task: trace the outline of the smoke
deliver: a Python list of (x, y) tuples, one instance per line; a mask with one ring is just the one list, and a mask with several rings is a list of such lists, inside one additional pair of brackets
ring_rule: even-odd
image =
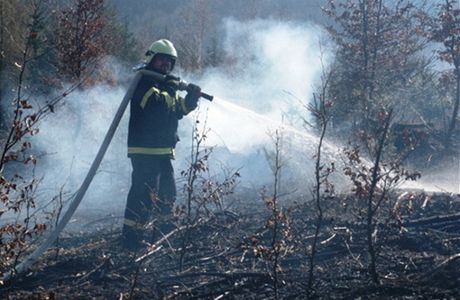
[[(217, 96), (213, 102), (201, 101), (200, 108), (196, 113), (201, 119), (207, 118), (207, 125), (211, 131), (208, 137), (208, 145), (216, 146), (218, 161), (223, 164), (241, 169), (243, 184), (255, 185), (268, 184), (272, 179), (272, 172), (267, 157), (274, 147), (273, 136), (277, 129), (283, 136), (283, 155), (286, 162), (284, 172), (288, 172), (297, 177), (311, 178), (308, 166), (313, 160), (313, 148), (317, 143), (316, 137), (304, 128), (304, 119), (308, 119), (309, 114), (306, 108), (319, 81), (322, 72), (332, 58), (331, 53), (324, 49), (324, 31), (318, 26), (310, 24), (269, 20), (259, 20), (244, 22), (228, 19), (223, 24), (225, 35), (224, 47), (226, 63), (221, 67), (206, 70), (201, 77), (191, 77), (193, 82), (197, 82), (205, 91)], [(181, 136), (190, 136), (190, 133), (184, 130)], [(190, 123), (182, 128), (192, 127)]]
[[(326, 64), (330, 57), (329, 53), (321, 53), (319, 45), (322, 35), (321, 29), (314, 25), (294, 23), (284, 23), (268, 20), (245, 22), (226, 20), (223, 25), (225, 40), (224, 44), (225, 62), (221, 67), (204, 70), (203, 75), (185, 74), (184, 78), (201, 86), (205, 92), (215, 95), (216, 99), (212, 103), (201, 99), (199, 110), (181, 121), (180, 134), (182, 141), (178, 145), (175, 164), (178, 171), (185, 169), (190, 152), (192, 120), (205, 118), (211, 131), (208, 136), (207, 145), (216, 147), (211, 159), (215, 166), (215, 173), (220, 172), (224, 166), (230, 169), (240, 169), (243, 185), (259, 185), (270, 181), (272, 175), (266, 156), (272, 151), (273, 143), (269, 133), (283, 126), (298, 135), (304, 132), (303, 143), (314, 145), (315, 137), (298, 126), (307, 115), (305, 106), (312, 94), (314, 85), (320, 76), (322, 68), (321, 57)], [(36, 176), (43, 177), (43, 194), (56, 195), (62, 189), (69, 192), (77, 190), (86, 175), (125, 92), (123, 87), (99, 86), (88, 90), (71, 93), (57, 113), (46, 118), (40, 125), (40, 132), (33, 145), (42, 155)], [(79, 209), (85, 211), (81, 218), (88, 218), (88, 212), (117, 212), (121, 214), (130, 184), (130, 162), (126, 155), (127, 123), (128, 115), (127, 111), (118, 129), (99, 170), (92, 183)], [(304, 161), (312, 158), (313, 152), (296, 157), (297, 164), (290, 164), (300, 169), (305, 169)], [(120, 70), (112, 63), (113, 72), (124, 76), (127, 70)], [(296, 153), (291, 146), (285, 152)]]
[[(180, 132), (181, 141), (177, 147), (177, 157), (175, 162), (176, 175), (187, 167), (194, 121), (198, 118), (210, 128), (206, 145), (216, 147), (210, 159), (212, 170), (216, 173), (231, 169), (241, 172), (241, 185), (259, 189), (263, 185), (271, 185), (273, 179), (269, 158), (274, 152), (273, 133), (279, 129), (282, 134), (283, 186), (292, 190), (302, 187), (305, 193), (312, 177), (314, 148), (317, 142), (315, 135), (304, 128), (302, 118), (309, 118), (305, 105), (310, 101), (315, 85), (320, 79), (323, 63), (326, 68), (332, 57), (329, 52), (320, 47), (323, 36), (322, 30), (315, 25), (261, 20), (246, 22), (227, 20), (223, 23), (225, 61), (221, 66), (205, 70), (202, 74), (181, 74), (187, 81), (197, 83), (207, 92), (217, 97), (212, 103), (201, 99), (199, 109), (181, 121)], [(99, 86), (89, 90), (74, 92), (67, 97), (64, 105), (58, 108), (58, 112), (49, 116), (39, 125), (40, 133), (33, 141), (34, 148), (41, 156), (35, 176), (43, 178), (40, 194), (49, 200), (60, 192), (75, 192), (83, 181), (120, 103), (126, 91), (125, 87)], [(101, 213), (114, 213), (121, 217), (130, 184), (131, 168), (126, 146), (129, 111), (127, 112), (118, 128), (110, 147), (75, 217), (80, 225), (90, 222), (91, 216), (100, 218)], [(128, 78), (133, 75), (112, 62), (113, 73), (120, 77)], [(336, 155), (334, 144), (324, 148), (331, 159)], [(178, 180), (178, 190), (182, 188)]]
[[(318, 79), (321, 71), (321, 54), (319, 46), (321, 30), (313, 25), (286, 23), (264, 20), (245, 22), (226, 20), (223, 25), (225, 36), (224, 49), (226, 62), (220, 67), (206, 70), (201, 77), (190, 73), (185, 78), (202, 86), (203, 90), (217, 96), (212, 103), (202, 99), (198, 111), (181, 121), (180, 134), (182, 140), (177, 149), (176, 170), (185, 170), (190, 151), (191, 129), (195, 118), (207, 118), (207, 124), (211, 130), (206, 144), (216, 147), (211, 160), (215, 165), (215, 173), (221, 172), (223, 166), (233, 169), (240, 169), (244, 185), (259, 185), (270, 180), (271, 172), (266, 157), (272, 147), (270, 133), (287, 123), (298, 125), (301, 116), (305, 117), (307, 112), (304, 106), (312, 94), (314, 81)], [(61, 190), (68, 193), (76, 191), (83, 181), (86, 175), (125, 92), (124, 87), (98, 86), (91, 89), (71, 93), (56, 114), (51, 114), (40, 125), (40, 134), (32, 142), (42, 158), (35, 176), (43, 178), (41, 195), (56, 196)], [(102, 212), (117, 212), (121, 215), (130, 183), (130, 161), (126, 158), (127, 121), (129, 116), (127, 111), (118, 129), (98, 172), (79, 208), (83, 212), (79, 218), (89, 219), (92, 211), (97, 216)], [(126, 76), (126, 70), (120, 69), (111, 61), (114, 75)], [(324, 53), (323, 58), (326, 62), (330, 57)]]
[[(58, 190), (67, 193), (75, 192), (83, 181), (93, 161), (114, 116), (119, 104), (125, 93), (125, 89), (121, 87), (99, 86), (85, 91), (77, 91), (70, 94), (63, 106), (58, 109), (58, 113), (49, 115), (43, 123), (39, 124), (40, 132), (33, 146), (40, 151), (41, 160), (36, 175), (43, 178), (42, 186), (46, 188), (45, 195), (56, 195)], [(128, 116), (125, 114), (100, 167), (80, 207), (84, 209), (88, 208), (92, 211), (119, 208), (123, 206), (130, 183), (130, 168), (129, 161), (126, 157), (126, 144)]]
[[(321, 70), (321, 54), (319, 45), (322, 35), (321, 29), (313, 25), (262, 20), (243, 22), (228, 19), (224, 24), (226, 39), (224, 43), (226, 58), (230, 65), (226, 64), (222, 67), (208, 70), (204, 74), (198, 81), (203, 88), (218, 97), (214, 103), (201, 102), (202, 109), (209, 109), (208, 116), (208, 123), (215, 135), (210, 137), (209, 143), (228, 147), (232, 152), (245, 153), (252, 150), (256, 146), (267, 140), (267, 129), (278, 126), (281, 121), (299, 123), (299, 116), (306, 117), (307, 113), (305, 107), (312, 94), (314, 85), (318, 80)], [(266, 117), (266, 119), (261, 119), (237, 109), (221, 103), (220, 98), (240, 106), (245, 107)], [(329, 57), (328, 53), (323, 53), (322, 59), (327, 62)]]

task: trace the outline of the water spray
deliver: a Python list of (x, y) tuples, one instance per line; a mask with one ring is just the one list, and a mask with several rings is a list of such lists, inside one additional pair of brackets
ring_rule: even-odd
[[(289, 133), (293, 136), (310, 141), (314, 143), (318, 142), (318, 137), (313, 134), (295, 127), (273, 119), (269, 117), (239, 105), (235, 104), (234, 102), (222, 99), (217, 96), (215, 104), (220, 106), (227, 110), (236, 112), (247, 116), (253, 120), (261, 123), (267, 126), (270, 124), (275, 128), (282, 130)], [(342, 150), (338, 146), (333, 144), (328, 141), (323, 141), (325, 147), (328, 153), (332, 156), (336, 155)]]

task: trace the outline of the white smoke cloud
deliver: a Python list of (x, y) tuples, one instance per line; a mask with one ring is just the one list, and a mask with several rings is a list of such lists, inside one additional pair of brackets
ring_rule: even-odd
[[(243, 22), (228, 19), (224, 24), (226, 37), (224, 50), (229, 63), (217, 68), (206, 70), (203, 76), (184, 76), (200, 85), (204, 91), (217, 96), (213, 103), (202, 99), (198, 113), (202, 119), (205, 110), (208, 116), (207, 124), (213, 131), (209, 134), (208, 145), (218, 146), (212, 159), (235, 169), (242, 167), (243, 180), (247, 184), (271, 179), (271, 172), (261, 149), (265, 147), (272, 147), (268, 133), (280, 126), (283, 115), (287, 115), (290, 122), (295, 122), (296, 114), (306, 116), (305, 104), (311, 96), (314, 82), (318, 80), (321, 70), (319, 43), (322, 32), (319, 27), (307, 24), (283, 23), (267, 20)], [(44, 176), (43, 186), (50, 195), (55, 195), (64, 184), (66, 191), (76, 191), (82, 182), (99, 148), (125, 92), (121, 87), (100, 86), (81, 92), (73, 92), (56, 114), (51, 115), (40, 124), (40, 133), (34, 142), (35, 148), (48, 154), (41, 158), (37, 176)], [(121, 215), (130, 184), (131, 169), (129, 160), (126, 156), (127, 125), (128, 115), (127, 111), (120, 125), (98, 172), (89, 189), (79, 209), (101, 212), (117, 211)], [(182, 119), (180, 134), (182, 140), (177, 149), (176, 170), (185, 169), (191, 137), (190, 133), (194, 115)], [(313, 134), (305, 133), (304, 139), (314, 140)], [(312, 152), (299, 159), (311, 158)], [(322, 58), (327, 61), (328, 55)]]
[[(212, 103), (201, 102), (202, 108), (209, 109), (208, 118), (208, 124), (216, 134), (210, 137), (209, 144), (224, 145), (234, 152), (245, 153), (268, 139), (267, 130), (272, 130), (281, 124), (283, 118), (289, 122), (295, 122), (299, 116), (307, 117), (308, 113), (304, 107), (308, 102), (312, 94), (314, 84), (317, 83), (322, 70), (321, 58), (327, 62), (331, 56), (327, 53), (321, 53), (319, 45), (323, 33), (320, 27), (314, 25), (293, 23), (281, 23), (276, 21), (262, 20), (243, 22), (228, 19), (225, 23), (226, 34), (225, 47), (226, 55), (233, 64), (229, 71), (226, 66), (206, 72), (204, 77), (198, 80), (205, 90), (217, 96), (216, 100)], [(264, 116), (263, 118), (222, 102), (221, 99), (249, 109)]]
[[(314, 86), (319, 80), (322, 69), (321, 59), (326, 65), (332, 58), (330, 52), (321, 52), (320, 45), (323, 35), (321, 28), (312, 24), (284, 23), (268, 20), (261, 20), (246, 22), (228, 20), (224, 22), (225, 36), (225, 55), (227, 62), (220, 67), (206, 70), (202, 76), (189, 75), (184, 78), (200, 85), (204, 90), (217, 98), (212, 102), (201, 99), (199, 110), (181, 121), (180, 131), (181, 141), (177, 148), (177, 158), (174, 163), (177, 171), (186, 169), (190, 149), (193, 118), (207, 116), (207, 123), (211, 130), (206, 144), (217, 147), (210, 161), (216, 165), (220, 164), (233, 169), (241, 168), (242, 185), (259, 187), (263, 184), (270, 184), (272, 176), (263, 148), (273, 150), (273, 143), (268, 133), (283, 126), (287, 142), (283, 153), (287, 162), (283, 172), (292, 174), (283, 177), (286, 182), (291, 182), (290, 176), (299, 180), (305, 190), (312, 173), (313, 151), (317, 141), (315, 135), (299, 126), (300, 116), (307, 117), (305, 105), (312, 96)], [(71, 94), (57, 113), (49, 116), (40, 125), (40, 133), (33, 142), (34, 148), (48, 154), (41, 157), (37, 171), (37, 177), (44, 177), (41, 194), (56, 195), (64, 184), (65, 191), (76, 191), (85, 177), (126, 90), (121, 87), (99, 86), (92, 89)], [(126, 112), (97, 174), (78, 210), (84, 211), (79, 218), (88, 218), (90, 211), (100, 217), (101, 212), (122, 215), (130, 183), (131, 168), (126, 145), (129, 112)], [(114, 72), (127, 77), (133, 73), (115, 68)], [(327, 150), (333, 158), (335, 149), (332, 144)], [(214, 172), (219, 173), (222, 168), (215, 168)], [(86, 224), (80, 220), (77, 224)]]
[[(283, 155), (286, 162), (284, 169), (285, 179), (289, 179), (287, 173), (309, 183), (312, 173), (311, 163), (317, 139), (315, 135), (304, 128), (302, 118), (308, 119), (309, 113), (305, 107), (311, 99), (315, 85), (319, 83), (321, 73), (332, 58), (332, 54), (320, 47), (320, 43), (324, 43), (325, 35), (321, 27), (311, 24), (270, 20), (240, 21), (229, 19), (223, 23), (225, 34), (224, 46), (226, 63), (220, 67), (206, 70), (201, 78), (190, 76), (192, 82), (198, 83), (203, 89), (216, 97), (212, 103), (205, 100), (200, 100), (200, 108), (197, 113), (202, 120), (207, 115), (207, 126), (212, 130), (208, 137), (208, 145), (218, 146), (213, 158), (223, 165), (241, 169), (242, 183), (250, 186), (268, 184), (274, 179), (264, 149), (273, 151), (274, 145), (271, 135), (278, 129), (283, 133)], [(182, 121), (182, 136), (191, 136), (189, 132), (192, 123)], [(178, 146), (178, 153), (188, 153), (183, 144)], [(335, 152), (336, 148), (332, 145), (327, 151)]]
[[(94, 159), (114, 116), (119, 104), (125, 93), (123, 87), (99, 86), (85, 91), (75, 91), (66, 98), (65, 105), (59, 108), (57, 113), (49, 115), (40, 125), (40, 133), (34, 143), (34, 147), (44, 154), (40, 160), (36, 176), (44, 178), (41, 186), (46, 188), (47, 194), (51, 196), (56, 195), (61, 188), (67, 192), (75, 192), (83, 181)], [(121, 207), (125, 200), (130, 181), (130, 168), (129, 161), (126, 157), (127, 115), (125, 114), (100, 167), (81, 205), (82, 208), (99, 209)]]

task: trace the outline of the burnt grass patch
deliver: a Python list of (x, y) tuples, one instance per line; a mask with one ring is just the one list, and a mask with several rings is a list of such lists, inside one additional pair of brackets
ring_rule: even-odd
[[(50, 249), (29, 272), (4, 284), (0, 291), (1, 298), (11, 299), (274, 299), (272, 268), (272, 258), (257, 247), (259, 243), (270, 242), (270, 231), (266, 225), (270, 213), (259, 200), (250, 208), (211, 212), (186, 229), (179, 227), (170, 235), (145, 246), (136, 253), (125, 252), (120, 246), (119, 226), (101, 226), (107, 229), (60, 238), (58, 246)], [(367, 270), (366, 231), (359, 203), (351, 196), (342, 195), (327, 203), (314, 270), (314, 287), (308, 296), (313, 299), (459, 299), (460, 293), (460, 195), (398, 191), (379, 213), (375, 236), (378, 252), (377, 269), (381, 281), (379, 285), (373, 283)], [(315, 214), (309, 203), (297, 204), (292, 202), (286, 210), (290, 220), (290, 234), (280, 255), (280, 267), (277, 274), (279, 299), (306, 299), (309, 247), (313, 237)], [(190, 236), (185, 250), (180, 249), (185, 232)], [(183, 254), (182, 270), (179, 269), (179, 257)]]

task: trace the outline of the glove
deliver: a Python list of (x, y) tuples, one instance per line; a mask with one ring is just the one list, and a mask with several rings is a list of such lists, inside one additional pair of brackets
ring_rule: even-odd
[(181, 78), (170, 75), (166, 75), (163, 84), (164, 86), (166, 91), (170, 94), (172, 95), (176, 93), (177, 90), (178, 92), (180, 85), (180, 79)]
[(185, 98), (186, 105), (192, 110), (196, 108), (197, 107), (197, 103), (199, 99), (201, 96), (201, 89), (199, 86), (192, 84), (188, 84), (187, 89), (187, 94)]
[(198, 86), (194, 84), (188, 84), (187, 89), (187, 96), (189, 96), (191, 98), (196, 98), (197, 101), (201, 96), (201, 88)]

